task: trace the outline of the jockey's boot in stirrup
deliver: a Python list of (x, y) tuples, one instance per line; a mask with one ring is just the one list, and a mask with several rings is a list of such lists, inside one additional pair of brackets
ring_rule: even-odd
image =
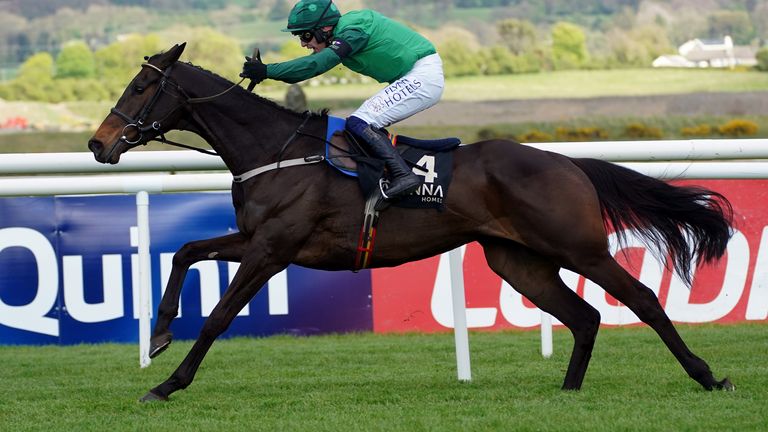
[(383, 192), (386, 199), (394, 199), (408, 194), (416, 190), (422, 181), (411, 170), (386, 136), (377, 132), (370, 127), (366, 127), (363, 131), (361, 138), (365, 140), (374, 156), (384, 161), (390, 175), (390, 183), (388, 188)]

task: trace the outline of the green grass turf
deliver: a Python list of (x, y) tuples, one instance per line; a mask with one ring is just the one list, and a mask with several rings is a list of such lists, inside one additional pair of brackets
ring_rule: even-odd
[(394, 431), (544, 430), (549, 431), (692, 431), (703, 430), (763, 431), (768, 423), (768, 326), (760, 324), (680, 326), (680, 331), (693, 351), (708, 361), (718, 379), (729, 375), (738, 389), (734, 392), (707, 392), (688, 377), (652, 331), (643, 327), (601, 329), (582, 391), (564, 392), (560, 390), (572, 344), (568, 331), (555, 331), (555, 355), (550, 359), (540, 358), (538, 332), (471, 333), (470, 338), (473, 379), (470, 383), (457, 382), (452, 335), (387, 335), (359, 334), (298, 338), (283, 336), (260, 339), (241, 338), (217, 342), (205, 360), (193, 385), (172, 395), (169, 403), (139, 404), (136, 399), (170, 375), (192, 344), (178, 341), (146, 370), (138, 369), (137, 346), (111, 345), (63, 347), (0, 347), (0, 383), (0, 428), (11, 431), (34, 430), (139, 430)]

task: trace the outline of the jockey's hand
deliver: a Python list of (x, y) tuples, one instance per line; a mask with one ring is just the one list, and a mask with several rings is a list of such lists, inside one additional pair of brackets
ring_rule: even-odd
[(245, 57), (246, 61), (243, 66), (243, 70), (239, 76), (245, 78), (250, 79), (252, 83), (257, 84), (263, 81), (267, 76), (267, 66), (258, 57), (254, 58), (249, 57)]

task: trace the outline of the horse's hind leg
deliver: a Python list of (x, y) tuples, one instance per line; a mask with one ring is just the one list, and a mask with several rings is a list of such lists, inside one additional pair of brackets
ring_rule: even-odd
[(698, 382), (707, 390), (718, 389), (733, 390), (733, 385), (727, 378), (721, 381), (716, 380), (706, 362), (692, 353), (686, 345), (661, 306), (654, 292), (625, 271), (607, 252), (598, 258), (587, 260), (583, 263), (577, 264), (577, 271), (599, 285), (615, 298), (627, 306), (645, 323), (654, 329), (668, 348), (677, 359), (689, 376)]
[(580, 389), (588, 366), (600, 322), (600, 313), (566, 286), (559, 275), (560, 268), (549, 259), (526, 247), (509, 241), (495, 239), (482, 242), (489, 266), (515, 289), (524, 295), (538, 307), (555, 317), (568, 327), (574, 338), (574, 345), (569, 364), (562, 388), (566, 390), (575, 390)]
[(170, 344), (172, 340), (172, 333), (169, 328), (171, 323), (178, 313), (179, 302), (182, 286), (188, 270), (192, 265), (200, 261), (212, 259), (224, 261), (240, 262), (244, 252), (247, 240), (240, 232), (226, 236), (187, 243), (174, 254), (172, 269), (163, 297), (158, 308), (158, 316), (151, 339), (149, 356), (153, 358), (162, 353)]

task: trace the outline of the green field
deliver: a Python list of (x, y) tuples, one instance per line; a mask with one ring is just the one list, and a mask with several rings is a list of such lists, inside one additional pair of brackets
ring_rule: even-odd
[[(576, 98), (676, 94), (708, 92), (745, 92), (768, 91), (768, 73), (748, 71), (706, 70), (629, 69), (625, 70), (569, 71), (501, 76), (454, 78), (447, 81), (443, 101), (482, 101), (541, 98)], [(49, 121), (59, 116), (64, 124), (75, 124), (85, 118), (98, 123), (106, 116), (115, 101), (105, 101), (100, 103), (82, 102), (55, 104), (39, 104), (28, 102), (0, 102), (0, 120), (21, 114), (33, 121)], [(381, 89), (383, 85), (371, 81), (365, 84), (302, 86), (312, 107), (349, 108), (357, 106), (369, 96)], [(266, 97), (279, 101), (284, 100), (286, 85), (266, 83), (257, 88), (256, 92)]]
[(679, 326), (691, 349), (707, 360), (718, 378), (729, 376), (736, 385), (736, 392), (706, 392), (686, 375), (652, 330), (642, 327), (602, 329), (582, 391), (565, 393), (560, 389), (572, 343), (568, 331), (555, 330), (555, 355), (547, 361), (539, 356), (539, 332), (471, 333), (472, 383), (457, 382), (452, 335), (390, 335), (356, 334), (299, 338), (284, 336), (259, 339), (243, 338), (219, 341), (210, 352), (197, 375), (196, 381), (186, 390), (175, 393), (167, 403), (139, 404), (137, 399), (168, 376), (190, 348), (190, 342), (177, 342), (147, 369), (138, 369), (137, 346), (108, 344), (67, 347), (0, 347), (0, 383), (0, 426), (3, 430), (88, 431), (156, 430), (171, 431), (223, 430), (230, 431), (500, 431), (523, 430), (570, 431), (763, 431), (768, 423), (768, 327), (764, 324)]
[[(447, 81), (444, 101), (468, 101), (549, 98), (576, 98), (708, 92), (745, 92), (768, 91), (768, 73), (719, 70), (671, 70), (638, 69), (632, 70), (569, 71), (524, 75), (458, 78)], [(395, 133), (426, 138), (458, 136), (465, 142), (473, 142), (483, 137), (482, 129), (488, 129), (499, 136), (521, 136), (533, 130), (554, 136), (558, 127), (587, 127), (604, 129), (611, 140), (632, 139), (621, 135), (628, 124), (639, 122), (661, 130), (663, 139), (683, 139), (692, 138), (681, 134), (681, 128), (707, 124), (715, 127), (729, 121), (734, 117), (600, 118), (591, 118), (579, 118), (557, 123), (504, 123), (482, 127), (458, 124), (454, 126), (398, 126), (393, 129)], [(67, 128), (94, 129), (107, 114), (115, 101), (48, 104), (0, 101), (0, 120), (23, 115), (32, 125), (43, 125), (40, 130), (53, 126)], [(10, 134), (0, 134), (0, 153), (86, 151), (86, 144), (91, 131), (73, 133), (57, 132)], [(379, 83), (304, 87), (311, 109), (350, 109), (356, 107), (367, 97), (382, 87)], [(754, 123), (759, 127), (758, 133), (750, 138), (768, 137), (768, 115), (756, 112), (754, 115), (738, 116)], [(285, 86), (263, 85), (256, 90), (259, 94), (283, 102)], [(200, 140), (187, 134), (183, 141), (198, 145), (202, 144)], [(169, 149), (165, 146), (150, 145), (146, 149)], [(720, 138), (716, 134), (699, 138)], [(168, 136), (172, 139), (180, 137), (173, 133)]]
[[(768, 73), (750, 71), (655, 69), (629, 69), (621, 70), (566, 71), (532, 74), (455, 78), (447, 80), (443, 100), (454, 101), (476, 101), (545, 98), (580, 98), (610, 96), (626, 96), (712, 92), (743, 92), (768, 90)], [(381, 88), (381, 84), (371, 82), (367, 84), (357, 84), (309, 87), (304, 88), (309, 99), (335, 100), (360, 100), (363, 95), (372, 95)], [(282, 99), (283, 90), (261, 92), (271, 98)]]

